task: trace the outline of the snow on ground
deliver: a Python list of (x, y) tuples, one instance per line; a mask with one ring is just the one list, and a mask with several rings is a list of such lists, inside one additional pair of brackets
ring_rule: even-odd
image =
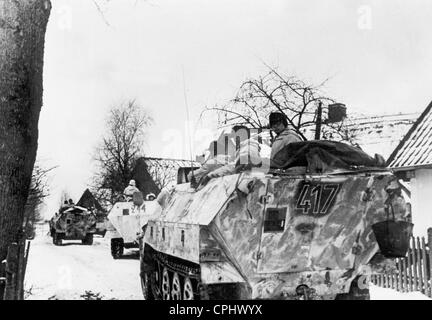
[(31, 243), (30, 251), (25, 280), (26, 299), (33, 300), (64, 299), (68, 300), (81, 299), (107, 299), (134, 300), (143, 299), (141, 290), (139, 274), (139, 263), (137, 250), (125, 250), (124, 259), (114, 260), (110, 252), (110, 239), (95, 236), (93, 246), (82, 245), (80, 241), (63, 241), (63, 246), (54, 246), (51, 238), (48, 234), (48, 225), (43, 225), (37, 231), (37, 236)]
[[(95, 237), (93, 246), (81, 245), (80, 241), (65, 241), (63, 246), (54, 246), (51, 238), (48, 234), (48, 225), (43, 225), (37, 231), (37, 236), (31, 243), (30, 252), (25, 281), (26, 299), (35, 300), (64, 299), (68, 300), (83, 299), (104, 299), (137, 300), (142, 298), (139, 275), (139, 262), (136, 250), (126, 250), (124, 259), (114, 260), (111, 256), (108, 238)], [(382, 288), (371, 284), (370, 289), (371, 300), (432, 300), (419, 292), (401, 293), (395, 290)]]
[(402, 293), (392, 289), (384, 288), (376, 286), (372, 284), (370, 284), (370, 294), (371, 300), (432, 300), (425, 295), (424, 295), (420, 292), (416, 292)]

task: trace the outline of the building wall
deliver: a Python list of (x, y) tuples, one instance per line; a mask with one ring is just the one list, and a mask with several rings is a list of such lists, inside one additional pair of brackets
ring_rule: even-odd
[(412, 204), (412, 217), (414, 225), (414, 236), (426, 236), (428, 228), (432, 227), (432, 169), (419, 169), (415, 171), (415, 178), (411, 179), (411, 184), (412, 188), (411, 192)]

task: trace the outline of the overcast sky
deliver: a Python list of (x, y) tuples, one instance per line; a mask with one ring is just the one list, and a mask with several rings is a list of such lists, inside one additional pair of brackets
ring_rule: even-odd
[(92, 172), (92, 153), (103, 132), (107, 112), (112, 105), (120, 101), (134, 98), (153, 115), (154, 124), (149, 131), (145, 149), (148, 156), (187, 158), (189, 154), (184, 88), (186, 93), (193, 130), (193, 152), (197, 153), (210, 142), (202, 129), (214, 129), (216, 118), (199, 123), (198, 117), (203, 107), (226, 101), (233, 97), (242, 81), (265, 73), (264, 62), (312, 83), (331, 77), (325, 89), (328, 95), (347, 105), (349, 113), (354, 111), (373, 114), (422, 111), (432, 99), (432, 7), (430, 0), (343, 1), (339, 0), (262, 0), (124, 0), (98, 1), (103, 17), (91, 0), (54, 0), (46, 37), (44, 77), (44, 103), (41, 114), (38, 158), (46, 165), (58, 165), (53, 178), (48, 210), (50, 216), (56, 208), (61, 190), (66, 189), (76, 201), (86, 187)]

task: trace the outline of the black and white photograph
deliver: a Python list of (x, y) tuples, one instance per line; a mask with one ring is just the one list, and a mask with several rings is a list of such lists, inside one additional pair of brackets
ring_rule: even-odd
[(265, 315), (270, 309), (265, 300), (286, 308), (294, 300), (432, 300), (432, 2), (426, 0), (0, 0), (0, 300), (171, 300), (155, 310), (161, 316), (197, 318)]

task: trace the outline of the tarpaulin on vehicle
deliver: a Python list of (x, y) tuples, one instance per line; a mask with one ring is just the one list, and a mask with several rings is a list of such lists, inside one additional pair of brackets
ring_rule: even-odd
[(323, 172), (330, 171), (334, 169), (353, 169), (353, 167), (381, 167), (382, 165), (374, 158), (370, 156), (360, 149), (340, 142), (330, 141), (307, 141), (305, 142), (298, 142), (289, 144), (277, 153), (271, 162), (271, 167), (275, 169), (286, 169), (294, 167), (307, 167), (309, 172)]

